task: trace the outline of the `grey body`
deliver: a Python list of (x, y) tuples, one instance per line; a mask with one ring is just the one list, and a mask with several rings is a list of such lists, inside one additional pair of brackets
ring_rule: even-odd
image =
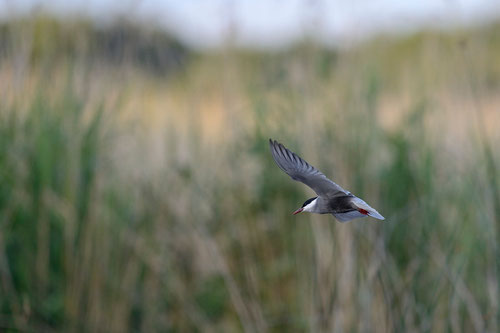
[(357, 209), (353, 205), (351, 201), (354, 196), (352, 194), (348, 195), (341, 195), (329, 198), (326, 199), (322, 197), (318, 197), (316, 205), (316, 209), (315, 213), (324, 214), (340, 214), (350, 212)]
[(283, 145), (270, 139), (269, 142), (272, 155), (277, 165), (293, 179), (302, 182), (314, 190), (319, 197), (307, 200), (301, 209), (297, 210), (294, 214), (304, 211), (321, 214), (331, 214), (341, 222), (345, 222), (357, 218), (369, 216), (382, 220), (385, 218), (377, 212), (377, 211), (362, 200), (329, 179), (325, 175), (294, 153), (289, 150)]

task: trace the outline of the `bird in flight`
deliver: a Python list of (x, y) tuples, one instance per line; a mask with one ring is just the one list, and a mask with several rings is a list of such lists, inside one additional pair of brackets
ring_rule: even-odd
[(289, 150), (282, 144), (269, 138), (269, 142), (272, 155), (277, 165), (294, 180), (302, 182), (314, 190), (318, 196), (309, 199), (305, 201), (301, 208), (297, 209), (293, 214), (297, 214), (301, 212), (308, 212), (322, 214), (332, 214), (339, 222), (346, 222), (358, 218), (369, 216), (381, 220), (385, 219), (382, 215), (364, 201), (343, 188), (331, 180), (296, 154)]

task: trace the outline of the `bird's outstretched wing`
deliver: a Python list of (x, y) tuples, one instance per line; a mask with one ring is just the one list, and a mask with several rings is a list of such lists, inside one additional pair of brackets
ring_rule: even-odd
[(321, 172), (294, 153), (278, 142), (271, 139), (269, 141), (272, 154), (276, 164), (294, 180), (302, 182), (314, 190), (317, 194), (317, 195), (325, 198), (338, 196), (341, 195), (352, 195), (347, 191), (329, 179)]

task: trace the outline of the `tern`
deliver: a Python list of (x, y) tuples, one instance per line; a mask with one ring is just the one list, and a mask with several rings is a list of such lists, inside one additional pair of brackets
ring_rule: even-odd
[(305, 201), (302, 207), (293, 212), (293, 215), (303, 212), (308, 212), (320, 214), (332, 214), (339, 222), (346, 222), (358, 218), (369, 216), (381, 220), (385, 219), (382, 215), (364, 201), (343, 188), (328, 178), (321, 172), (297, 155), (288, 149), (282, 144), (269, 138), (270, 147), (272, 155), (277, 165), (294, 180), (299, 181), (310, 187), (318, 196), (309, 199)]

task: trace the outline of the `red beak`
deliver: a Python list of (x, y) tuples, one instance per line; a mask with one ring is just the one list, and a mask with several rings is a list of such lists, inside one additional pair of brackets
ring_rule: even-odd
[(303, 211), (304, 208), (303, 207), (298, 209), (294, 212), (293, 211), (293, 215), (295, 215)]

